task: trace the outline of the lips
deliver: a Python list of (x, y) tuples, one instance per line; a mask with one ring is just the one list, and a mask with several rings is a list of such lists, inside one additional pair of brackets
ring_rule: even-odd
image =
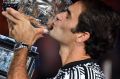
[(48, 25), (48, 29), (51, 30), (53, 29), (54, 23), (55, 22), (52, 22), (47, 24)]
[(48, 29), (51, 30), (52, 30), (55, 24), (54, 21), (55, 23), (55, 18), (53, 17), (49, 19), (47, 23)]
[(53, 25), (49, 25), (51, 26), (47, 28), (50, 30), (54, 29), (53, 28)]

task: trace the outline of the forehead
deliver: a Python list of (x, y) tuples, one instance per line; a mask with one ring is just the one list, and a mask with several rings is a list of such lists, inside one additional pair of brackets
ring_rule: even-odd
[(84, 9), (84, 8), (83, 4), (79, 1), (75, 3), (70, 6), (69, 5), (69, 9), (71, 13), (72, 17), (78, 18)]

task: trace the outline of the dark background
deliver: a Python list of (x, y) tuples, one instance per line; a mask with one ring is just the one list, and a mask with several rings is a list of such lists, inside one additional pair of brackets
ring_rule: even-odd
[[(35, 45), (38, 46), (38, 52), (40, 53), (39, 56), (36, 57), (36, 70), (34, 74), (34, 78), (32, 79), (38, 79), (38, 75), (40, 79), (45, 79), (45, 76), (54, 76), (57, 72), (57, 71), (61, 65), (61, 62), (60, 57), (58, 53), (59, 46), (57, 42), (53, 39), (47, 35), (43, 38), (38, 40)], [(112, 75), (112, 79), (120, 79), (120, 74), (119, 76), (120, 72), (120, 64), (119, 59), (120, 61), (120, 55), (119, 51), (120, 47), (120, 34), (119, 32), (116, 44), (116, 48), (114, 49), (115, 51), (116, 52), (112, 53), (113, 58)], [(2, 0), (0, 0), (0, 34), (7, 35), (8, 35), (8, 29), (6, 19), (2, 16), (1, 11), (2, 13)], [(105, 3), (110, 6), (117, 11), (120, 12), (120, 0), (104, 0)]]

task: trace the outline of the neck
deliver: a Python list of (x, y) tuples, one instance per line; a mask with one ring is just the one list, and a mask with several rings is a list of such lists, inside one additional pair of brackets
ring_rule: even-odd
[(71, 45), (73, 46), (61, 45), (60, 48), (60, 53), (62, 61), (62, 65), (68, 64), (68, 63), (76, 61), (84, 60), (90, 58), (90, 56), (86, 54), (84, 47), (85, 46), (75, 46)]

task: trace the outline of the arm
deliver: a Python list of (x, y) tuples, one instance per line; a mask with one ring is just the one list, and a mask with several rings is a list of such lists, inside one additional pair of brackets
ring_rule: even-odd
[(20, 49), (20, 50), (15, 52), (15, 55), (11, 64), (8, 74), (8, 79), (28, 79), (29, 78), (27, 74), (26, 64), (27, 60), (28, 49), (26, 48), (22, 48), (24, 49)]
[[(40, 37), (42, 37), (43, 32), (44, 32), (43, 28), (35, 28), (33, 27), (28, 19), (29, 18), (27, 18), (22, 14), (17, 11), (13, 10), (15, 9), (9, 8), (10, 9), (6, 9), (8, 10), (1, 13), (4, 15), (8, 20), (9, 18), (10, 24), (8, 27), (9, 27), (9, 32), (10, 36), (17, 40), (18, 42), (22, 42), (30, 46)], [(8, 74), (8, 79), (27, 79), (29, 78), (27, 73), (26, 66), (27, 58), (28, 50), (27, 48), (23, 48), (15, 52), (15, 55), (10, 67)]]

